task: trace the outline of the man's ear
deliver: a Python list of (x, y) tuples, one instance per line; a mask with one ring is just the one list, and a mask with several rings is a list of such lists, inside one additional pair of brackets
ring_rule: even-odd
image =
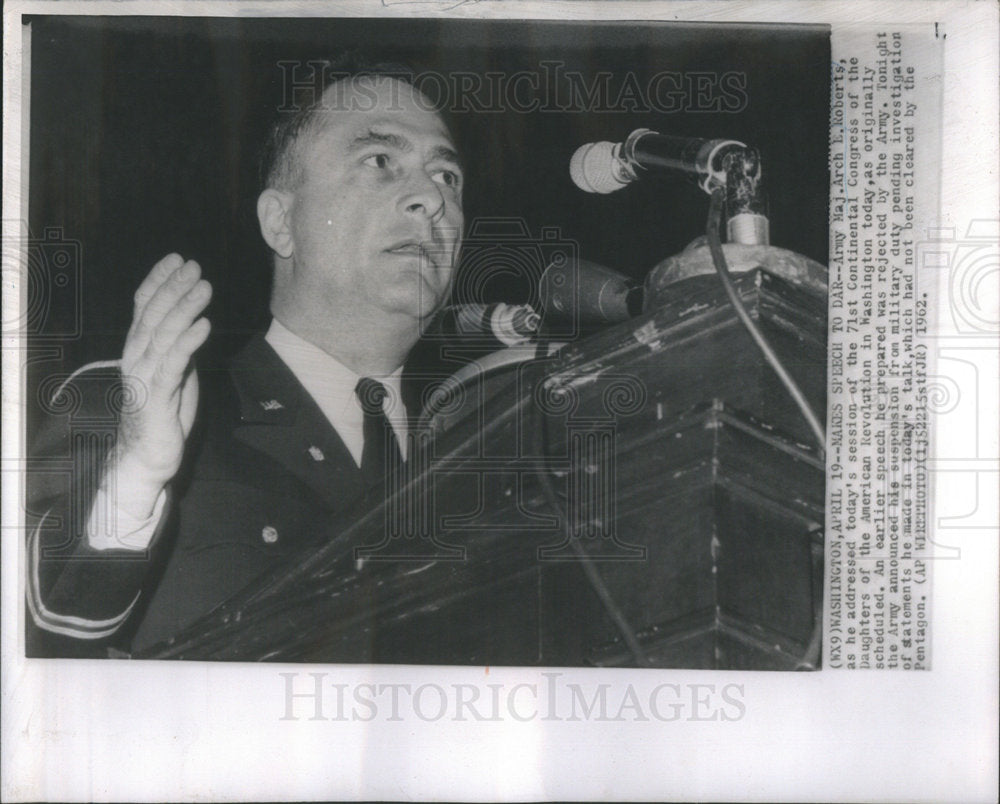
[(268, 188), (261, 193), (257, 202), (257, 214), (262, 235), (269, 247), (279, 256), (283, 258), (289, 258), (294, 251), (294, 243), (290, 223), (293, 195), (273, 188)]

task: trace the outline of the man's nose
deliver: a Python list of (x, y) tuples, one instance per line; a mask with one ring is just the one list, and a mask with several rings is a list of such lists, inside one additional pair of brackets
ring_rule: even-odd
[(435, 223), (443, 217), (445, 212), (445, 199), (439, 185), (426, 174), (419, 172), (411, 177), (400, 201), (402, 209), (409, 215), (413, 215), (428, 219), (431, 223)]

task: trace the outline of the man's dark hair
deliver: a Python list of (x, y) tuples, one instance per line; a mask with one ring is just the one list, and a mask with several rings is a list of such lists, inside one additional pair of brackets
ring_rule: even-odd
[(371, 61), (357, 51), (350, 51), (331, 59), (308, 60), (298, 69), (311, 69), (315, 84), (299, 88), (300, 92), (307, 90), (311, 93), (310, 102), (302, 107), (297, 104), (294, 97), (286, 98), (282, 106), (290, 106), (289, 110), (279, 112), (271, 127), (263, 148), (259, 168), (260, 188), (294, 189), (302, 175), (296, 148), (300, 138), (317, 124), (324, 109), (323, 95), (330, 86), (341, 81), (364, 77), (388, 77), (413, 85), (414, 70), (404, 63), (385, 61)]

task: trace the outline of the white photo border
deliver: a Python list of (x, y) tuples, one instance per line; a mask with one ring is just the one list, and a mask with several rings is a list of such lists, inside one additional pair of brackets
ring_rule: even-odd
[[(994, 801), (997, 784), (997, 514), (983, 494), (997, 488), (997, 429), (979, 434), (981, 451), (973, 464), (942, 464), (936, 483), (935, 533), (942, 542), (962, 547), (962, 559), (934, 567), (934, 665), (930, 672), (757, 673), (565, 669), (554, 678), (541, 669), (246, 665), (26, 660), (17, 639), (23, 608), (17, 523), (23, 433), (16, 351), (4, 337), (2, 731), (3, 800), (227, 800), (440, 799)], [(344, 2), (336, 14), (496, 18), (609, 19), (822, 23), (842, 26), (937, 25), (944, 41), (941, 196), (937, 225), (963, 235), (975, 220), (997, 229), (997, 8), (994, 3), (743, 2), (505, 3), (371, 2)], [(163, 14), (157, 2), (8, 3), (4, 11), (4, 238), (16, 237), (7, 222), (26, 218), (25, 112), (21, 14)], [(288, 676), (300, 692), (314, 672), (352, 692), (371, 684), (426, 687), (426, 708), (398, 718), (325, 720), (287, 716)], [(616, 707), (630, 689), (647, 702), (657, 687), (687, 697), (683, 717), (639, 720), (545, 718), (543, 706), (531, 707), (557, 684), (561, 694), (573, 695), (573, 684), (589, 696), (602, 684), (610, 684)], [(436, 717), (435, 686), (454, 694), (455, 685), (485, 689), (502, 684), (500, 720)], [(177, 13), (203, 16), (327, 16), (329, 4), (196, 2), (171, 6)], [(996, 411), (997, 392), (995, 336), (963, 343), (995, 357), (980, 364), (980, 405)], [(712, 717), (697, 703), (728, 688), (729, 700)], [(4, 276), (4, 321), (19, 300)], [(965, 432), (937, 429), (935, 443), (968, 437)], [(937, 291), (949, 293), (946, 276)]]

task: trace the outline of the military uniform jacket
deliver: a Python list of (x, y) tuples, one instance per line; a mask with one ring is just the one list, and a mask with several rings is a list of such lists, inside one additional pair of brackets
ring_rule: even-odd
[[(266, 341), (258, 334), (220, 373), (201, 372), (199, 409), (179, 473), (168, 488), (167, 502), (149, 551), (139, 553), (122, 550), (94, 551), (87, 543), (85, 530), (105, 455), (112, 446), (117, 416), (109, 407), (121, 378), (105, 370), (96, 383), (87, 381), (87, 372), (72, 378), (73, 410), (58, 417), (42, 438), (29, 470), (29, 520), (27, 596), (29, 623), (61, 637), (38, 640), (34, 655), (74, 655), (62, 638), (106, 649), (108, 643), (129, 652), (164, 642), (310, 542), (319, 545), (336, 531), (336, 523), (356, 508), (364, 492), (361, 473), (343, 442), (311, 397)], [(65, 471), (45, 471), (59, 465)]]

